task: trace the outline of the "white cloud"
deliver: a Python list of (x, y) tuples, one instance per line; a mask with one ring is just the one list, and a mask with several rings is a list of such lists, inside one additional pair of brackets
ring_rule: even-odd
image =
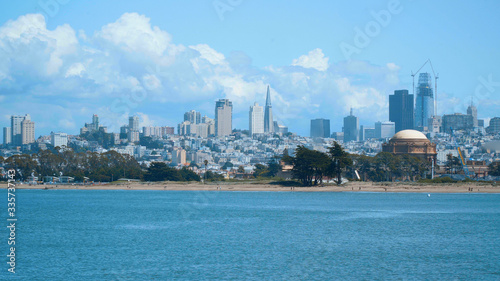
[(66, 119), (62, 119), (58, 121), (58, 126), (63, 129), (72, 129), (76, 128), (76, 126), (74, 122), (70, 120)]
[(200, 58), (204, 59), (210, 62), (211, 64), (216, 65), (221, 65), (226, 64), (225, 57), (223, 54), (219, 53), (213, 49), (211, 48), (206, 44), (200, 44), (193, 46), (189, 46), (189, 48), (193, 49), (199, 52), (200, 54)]
[(328, 62), (329, 58), (324, 55), (321, 49), (317, 48), (309, 52), (308, 55), (303, 55), (298, 58), (299, 59), (294, 59), (292, 63), (293, 66), (300, 66), (306, 68), (311, 68), (315, 69), (319, 71), (325, 71), (329, 68)]
[[(67, 24), (62, 25), (51, 31), (46, 29), (46, 25), (44, 17), (39, 14), (27, 14), (13, 21), (9, 21), (0, 28), (0, 41), (2, 41), (2, 49), (7, 49), (11, 55), (27, 55), (22, 53), (32, 48), (37, 48), (36, 52), (43, 53), (46, 55), (44, 59), (45, 61), (44, 65), (45, 74), (49, 75), (56, 74), (63, 64), (63, 60), (64, 56), (72, 54), (76, 52), (78, 43), (74, 30)], [(31, 54), (27, 54), (29, 60)], [(19, 60), (24, 61), (21, 57)]]
[(116, 22), (105, 25), (97, 34), (97, 36), (130, 53), (141, 53), (152, 57), (157, 58), (167, 55), (170, 56), (174, 56), (179, 52), (184, 50), (184, 46), (177, 46), (171, 43), (172, 39), (170, 34), (162, 30), (157, 26), (151, 26), (150, 19), (143, 15), (140, 15), (136, 13), (125, 13)]
[(65, 75), (65, 77), (77, 76), (81, 77), (82, 75), (85, 71), (86, 70), (84, 65), (81, 63), (76, 63), (72, 65), (71, 65), (67, 71)]
[[(55, 103), (65, 110), (54, 107), (54, 116), (58, 112), (63, 116), (46, 123), (70, 129), (80, 127), (96, 112), (101, 118), (101, 123), (108, 126), (109, 131), (117, 131), (120, 126), (127, 123), (127, 116), (141, 111), (142, 125), (156, 123), (148, 117), (153, 115), (156, 120), (182, 120), (182, 113), (190, 109), (207, 108), (205, 113), (213, 118), (213, 101), (220, 98), (228, 98), (233, 101), (235, 120), (244, 120), (248, 115), (248, 106), (255, 102), (264, 103), (267, 85), (271, 85), (271, 93), (275, 118), (295, 130), (300, 126), (309, 127), (308, 119), (322, 117), (340, 121), (351, 106), (358, 110), (360, 117), (368, 119), (380, 116), (381, 120), (387, 120), (387, 94), (398, 88), (399, 82), (398, 78), (399, 66), (393, 63), (380, 66), (355, 60), (331, 64), (321, 49), (315, 49), (293, 61), (291, 66), (269, 66), (261, 69), (251, 65), (251, 59), (242, 54), (226, 56), (206, 44), (191, 45), (187, 48), (175, 43), (167, 32), (151, 24), (148, 17), (134, 13), (125, 13), (116, 21), (104, 26), (92, 35), (87, 36), (82, 30), (77, 38), (71, 26), (63, 25), (48, 31), (42, 15), (25, 15), (0, 27), (0, 91), (21, 93), (23, 101), (30, 100), (33, 107), (43, 108), (45, 104)], [(237, 127), (247, 127), (247, 122), (241, 122)], [(11, 97), (7, 95), (3, 102), (9, 102)], [(46, 99), (48, 95), (58, 98)], [(155, 124), (174, 126), (176, 124)]]
[(143, 81), (146, 89), (151, 91), (154, 90), (161, 88), (162, 84), (160, 80), (159, 80), (157, 76), (151, 74), (147, 74), (143, 76)]

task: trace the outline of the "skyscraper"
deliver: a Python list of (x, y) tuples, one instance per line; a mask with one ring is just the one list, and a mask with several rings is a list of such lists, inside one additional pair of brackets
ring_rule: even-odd
[(389, 95), (389, 120), (395, 123), (395, 131), (396, 133), (402, 130), (414, 128), (414, 95), (408, 93), (408, 90), (396, 90), (393, 95)]
[(315, 119), (311, 120), (310, 131), (310, 136), (313, 137), (329, 138), (330, 136), (330, 121), (329, 119), (325, 119), (319, 118), (321, 119)]
[(344, 118), (344, 125), (343, 129), (344, 135), (344, 142), (354, 141), (358, 141), (359, 127), (359, 120), (357, 116), (356, 118), (353, 114), (352, 108), (351, 107), (350, 115)]
[(268, 85), (267, 89), (266, 102), (264, 116), (264, 132), (266, 133), (270, 133), (274, 132), (273, 128), (274, 122), (273, 124), (272, 106), (271, 104), (270, 89)]
[(250, 135), (257, 134), (263, 134), (264, 132), (264, 114), (263, 107), (259, 106), (257, 102), (255, 102), (253, 106), (250, 106), (249, 117), (249, 127)]
[(428, 122), (429, 118), (434, 115), (434, 97), (433, 93), (431, 77), (429, 73), (420, 73), (418, 82), (416, 102), (415, 115), (415, 129), (422, 131), (427, 130), (429, 125)]
[(479, 127), (478, 126), (477, 109), (473, 104), (472, 102), (471, 104), (467, 109), (467, 115), (471, 115), (473, 118), (473, 127), (475, 128)]
[(215, 111), (215, 132), (216, 136), (224, 136), (232, 134), (232, 102), (227, 99), (220, 99), (216, 102)]
[(393, 122), (376, 122), (375, 125), (375, 137), (379, 139), (383, 139), (390, 138), (395, 134), (395, 123)]

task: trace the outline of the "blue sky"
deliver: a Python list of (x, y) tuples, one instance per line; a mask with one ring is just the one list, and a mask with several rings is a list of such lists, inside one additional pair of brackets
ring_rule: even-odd
[[(397, 89), (411, 89), (411, 72), (417, 70), (429, 57), (440, 77), (438, 81), (439, 114), (463, 112), (473, 96), (480, 118), (487, 119), (499, 115), (500, 70), (498, 66), (500, 39), (498, 31), (500, 2), (432, 1), (268, 1), (251, 0), (169, 1), (113, 1), (40, 0), (17, 3), (3, 0), (0, 18), (0, 127), (9, 126), (9, 116), (30, 113), (36, 123), (36, 137), (58, 131), (76, 134), (95, 112), (112, 132), (126, 122), (127, 115), (140, 115), (142, 125), (175, 126), (182, 121), (184, 111), (195, 109), (210, 117), (214, 116), (214, 100), (227, 97), (234, 102), (233, 127), (248, 129), (248, 109), (255, 101), (264, 104), (267, 84), (271, 85), (274, 115), (278, 121), (301, 135), (308, 135), (310, 118), (331, 118), (332, 131), (341, 131), (343, 117), (353, 108), (362, 125), (373, 126), (374, 122), (388, 120), (388, 95)], [(432, 72), (427, 65), (422, 71)]]

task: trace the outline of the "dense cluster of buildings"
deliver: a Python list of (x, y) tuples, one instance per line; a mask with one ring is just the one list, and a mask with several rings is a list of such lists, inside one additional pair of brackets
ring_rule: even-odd
[[(430, 75), (422, 73), (419, 79), (416, 98), (406, 90), (396, 90), (389, 98), (389, 120), (376, 122), (372, 126), (360, 125), (359, 118), (355, 116), (353, 110), (343, 120), (343, 128), (341, 132), (330, 132), (330, 119), (319, 118), (311, 120), (310, 137), (302, 137), (288, 132), (288, 128), (273, 120), (270, 87), (267, 88), (265, 106), (261, 106), (256, 102), (249, 108), (248, 131), (233, 130), (232, 120), (233, 110), (232, 102), (226, 98), (215, 101), (214, 119), (193, 110), (186, 112), (182, 122), (177, 124), (177, 134), (172, 126), (140, 126), (140, 117), (130, 116), (127, 124), (120, 127), (120, 132), (108, 133), (106, 127), (100, 125), (99, 116), (93, 114), (91, 123), (85, 123), (80, 131), (80, 135), (72, 136), (59, 132), (35, 139), (35, 124), (28, 115), (11, 117), (11, 127), (4, 128), (4, 145), (0, 154), (7, 157), (25, 151), (69, 146), (82, 148), (101, 153), (111, 150), (130, 155), (147, 164), (152, 161), (164, 161), (173, 166), (181, 166), (193, 164), (202, 165), (205, 161), (209, 162), (212, 168), (217, 169), (230, 161), (234, 167), (242, 166), (247, 170), (252, 170), (255, 164), (260, 163), (264, 164), (287, 151), (292, 154), (297, 146), (302, 145), (308, 148), (326, 152), (332, 141), (340, 142), (349, 153), (369, 155), (373, 156), (382, 151), (394, 153), (421, 153), (425, 159), (431, 157), (440, 165), (444, 165), (448, 154), (458, 156), (456, 147), (462, 147), (464, 155), (468, 160), (483, 161), (484, 165), (499, 160), (500, 152), (500, 117), (491, 118), (489, 127), (484, 128), (484, 121), (477, 118), (477, 108), (471, 103), (465, 114), (458, 113), (441, 116), (436, 116)], [(88, 138), (93, 134), (107, 134), (111, 139), (111, 145), (103, 146), (94, 138)], [(158, 144), (153, 147), (143, 143), (143, 137)]]

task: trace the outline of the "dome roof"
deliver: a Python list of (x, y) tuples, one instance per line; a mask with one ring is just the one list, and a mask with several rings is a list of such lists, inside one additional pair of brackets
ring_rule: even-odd
[(392, 140), (403, 140), (410, 139), (414, 140), (417, 139), (424, 140), (428, 140), (426, 136), (421, 132), (414, 130), (403, 130), (399, 132), (392, 137)]

